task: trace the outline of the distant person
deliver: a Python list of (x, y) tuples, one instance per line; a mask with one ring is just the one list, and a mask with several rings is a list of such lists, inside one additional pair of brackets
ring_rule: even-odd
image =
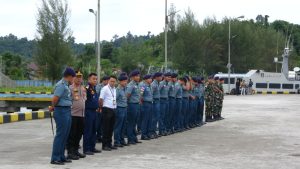
[(71, 128), (68, 140), (67, 142), (68, 158), (72, 160), (78, 160), (79, 158), (83, 158), (86, 156), (83, 154), (79, 153), (79, 144), (83, 134), (84, 128), (84, 113), (85, 109), (86, 91), (84, 87), (82, 85), (83, 79), (83, 75), (80, 71), (76, 71), (76, 77), (74, 78), (74, 82), (70, 87), (70, 89), (72, 94), (72, 98), (73, 104), (71, 110), (72, 119)]
[(246, 95), (246, 89), (247, 85), (244, 79), (241, 84), (241, 95)]
[(249, 94), (252, 95), (253, 93), (252, 89), (253, 83), (254, 82), (250, 79), (248, 86), (249, 87), (248, 91), (249, 89)]
[[(236, 95), (238, 96), (240, 91), (240, 87), (241, 83), (240, 84), (240, 79), (237, 79), (236, 84)], [(229, 92), (230, 92), (230, 91), (229, 90)]]
[(49, 107), (49, 112), (54, 111), (54, 112), (53, 116), (56, 123), (56, 134), (53, 143), (53, 147), (51, 160), (51, 164), (58, 165), (64, 165), (64, 163), (68, 163), (72, 162), (71, 160), (66, 158), (64, 154), (65, 150), (65, 146), (68, 138), (71, 126), (71, 109), (72, 103), (71, 92), (69, 86), (69, 85), (73, 83), (73, 79), (76, 75), (74, 70), (71, 68), (66, 68), (63, 74), (63, 77), (55, 86), (53, 99), (52, 97), (52, 106)]

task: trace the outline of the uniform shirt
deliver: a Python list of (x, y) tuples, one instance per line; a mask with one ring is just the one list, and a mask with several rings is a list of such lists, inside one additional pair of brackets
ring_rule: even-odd
[(126, 87), (123, 87), (119, 85), (116, 90), (116, 94), (117, 104), (118, 107), (127, 107), (127, 102), (126, 91)]
[(103, 107), (109, 108), (111, 109), (115, 109), (117, 107), (116, 98), (116, 88), (114, 87), (109, 86), (111, 85), (107, 85), (103, 87), (101, 91), (100, 98), (101, 99), (103, 99)]
[(182, 91), (183, 89), (182, 94), (183, 99), (184, 98), (188, 98), (190, 94), (189, 95), (189, 91), (188, 91), (186, 86), (182, 86)]
[(196, 95), (197, 89), (195, 85), (192, 85), (192, 90), (190, 91), (190, 95), (193, 96), (198, 96)]
[(59, 98), (58, 102), (56, 106), (72, 106), (72, 102), (71, 91), (70, 91), (68, 82), (63, 79), (59, 81), (55, 86), (54, 92), (54, 96), (60, 97)]
[(199, 84), (199, 92), (200, 90), (199, 94), (199, 98), (203, 98), (204, 96), (205, 88), (204, 84), (200, 83), (202, 84)]
[(196, 98), (201, 98), (199, 97), (200, 95), (200, 85), (196, 84), (198, 85), (195, 85), (193, 90), (194, 96), (198, 97)]
[(144, 102), (153, 102), (153, 92), (151, 86), (151, 85), (145, 82), (141, 82), (139, 85), (140, 90), (141, 98)]
[(177, 99), (181, 99), (182, 97), (182, 85), (178, 82), (176, 82), (175, 87), (175, 96)]
[(104, 86), (102, 83), (101, 84), (97, 84), (96, 87), (96, 91), (98, 95), (99, 96), (100, 96), (101, 90)]
[(174, 82), (170, 82), (168, 83), (169, 87), (169, 97), (171, 97), (175, 98), (176, 93), (175, 92), (175, 83)]
[(164, 80), (160, 82), (159, 87), (160, 93), (160, 97), (163, 98), (167, 99), (168, 97), (169, 91), (169, 87), (171, 86), (169, 86), (167, 81), (165, 80)]
[(76, 88), (74, 84), (70, 86), (70, 88), (72, 95), (73, 103), (71, 111), (72, 116), (83, 117), (84, 117), (85, 104), (86, 98), (86, 91), (84, 87), (80, 85), (77, 87)]
[(95, 86), (87, 85), (86, 88), (87, 95), (87, 99), (85, 103), (86, 110), (87, 109), (93, 109), (95, 110), (99, 108), (99, 97), (96, 91)]
[(138, 83), (132, 80), (127, 86), (126, 91), (126, 97), (129, 93), (130, 95), (130, 96), (128, 100), (128, 103), (139, 103), (140, 99), (139, 89), (138, 87)]
[(155, 80), (151, 83), (151, 87), (153, 91), (153, 98), (155, 99), (159, 99), (160, 97), (160, 93), (159, 82), (156, 80)]

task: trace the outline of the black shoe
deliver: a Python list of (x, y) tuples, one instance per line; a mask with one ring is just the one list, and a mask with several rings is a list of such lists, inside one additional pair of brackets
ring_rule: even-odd
[(95, 153), (101, 153), (101, 150), (94, 149), (92, 152)]
[(97, 139), (97, 143), (102, 143), (102, 139)]
[(125, 143), (121, 143), (122, 146), (131, 146), (129, 144)]
[(121, 147), (119, 148), (125, 147), (121, 144), (114, 144), (114, 147)]
[(128, 145), (135, 145), (137, 143), (135, 142), (128, 142)]
[(52, 161), (49, 163), (56, 165), (64, 165), (64, 162), (60, 161)]
[(68, 154), (67, 159), (74, 160), (79, 160), (79, 157), (75, 154)]
[(105, 151), (111, 151), (111, 148), (109, 147), (103, 147), (102, 150)]
[(141, 140), (150, 140), (150, 138), (146, 137), (141, 137)]
[(76, 152), (76, 155), (80, 158), (85, 158), (87, 156), (84, 154), (82, 154), (78, 152)]
[(116, 150), (119, 149), (115, 146), (110, 146), (109, 148), (112, 150)]
[(88, 151), (83, 153), (86, 155), (94, 155), (94, 153), (90, 151)]
[(68, 159), (66, 159), (61, 162), (68, 163), (72, 163), (72, 160)]

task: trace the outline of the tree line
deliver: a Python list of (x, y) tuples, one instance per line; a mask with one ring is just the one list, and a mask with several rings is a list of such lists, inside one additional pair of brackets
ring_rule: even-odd
[[(220, 22), (214, 18), (206, 18), (201, 24), (195, 17), (191, 10), (187, 10), (183, 16), (179, 15), (170, 15), (169, 21), (168, 38), (168, 67), (181, 73), (200, 74), (206, 75), (221, 72), (227, 72), (228, 52), (228, 29), (229, 19), (231, 22), (231, 54), (232, 72), (239, 73), (244, 73), (251, 69), (262, 69), (268, 71), (275, 71), (274, 56), (280, 59), (287, 42), (292, 50), (289, 63), (290, 69), (300, 65), (300, 25), (290, 23), (286, 21), (278, 20), (271, 22), (268, 21), (269, 15), (258, 15), (255, 19), (245, 20), (240, 20), (225, 17)], [(71, 29), (68, 25), (68, 20), (70, 16), (70, 11), (66, 2), (54, 0), (43, 0), (42, 5), (38, 8), (37, 27), (38, 36), (33, 40), (28, 40), (25, 38), (18, 39), (13, 35), (9, 35), (5, 37), (0, 37), (0, 53), (8, 51), (20, 57), (22, 62), (34, 62), (39, 66), (41, 73), (39, 78), (45, 78), (53, 81), (58, 80), (64, 67), (69, 66), (79, 69), (86, 75), (90, 72), (96, 71), (95, 43), (79, 44), (75, 43), (75, 39), (72, 35)], [(116, 34), (110, 41), (101, 41), (101, 58), (102, 74), (110, 74), (114, 70), (120, 70), (128, 72), (133, 69), (137, 68), (145, 72), (152, 70), (160, 70), (164, 64), (164, 32), (154, 36), (150, 31), (145, 35), (135, 36), (129, 31), (126, 35), (121, 37)], [(169, 13), (176, 11), (175, 7), (171, 6)], [(5, 71), (11, 76), (14, 72)], [(2, 58), (8, 54), (3, 55)]]

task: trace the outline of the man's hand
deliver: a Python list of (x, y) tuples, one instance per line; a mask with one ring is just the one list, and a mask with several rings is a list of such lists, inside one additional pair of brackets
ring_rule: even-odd
[(53, 112), (54, 111), (54, 107), (53, 106), (49, 106), (48, 108), (50, 112)]

